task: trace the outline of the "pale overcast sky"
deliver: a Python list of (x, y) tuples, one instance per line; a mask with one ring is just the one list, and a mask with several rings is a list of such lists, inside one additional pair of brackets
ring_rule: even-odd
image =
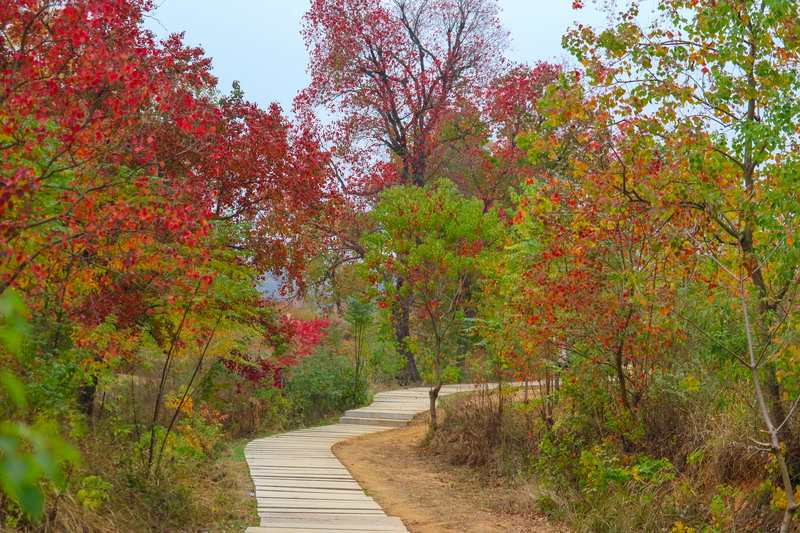
[[(290, 113), (293, 97), (309, 82), (306, 73), (307, 56), (300, 32), (301, 19), (308, 6), (308, 0), (161, 0), (161, 4), (147, 25), (159, 36), (184, 31), (187, 44), (202, 45), (207, 56), (213, 57), (214, 74), (219, 78), (219, 88), (226, 93), (234, 80), (240, 80), (246, 98), (264, 107), (275, 100)], [(502, 21), (511, 32), (512, 49), (508, 55), (514, 61), (532, 63), (541, 60), (558, 60), (567, 56), (561, 49), (561, 37), (575, 21), (595, 26), (604, 26), (605, 16), (590, 7), (575, 11), (571, 8), (572, 0), (500, 0)]]

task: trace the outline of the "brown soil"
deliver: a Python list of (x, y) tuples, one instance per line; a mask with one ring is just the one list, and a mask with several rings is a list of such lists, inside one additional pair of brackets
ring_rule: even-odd
[(504, 532), (553, 533), (567, 531), (550, 523), (532, 510), (535, 495), (530, 486), (512, 484), (507, 479), (489, 478), (471, 469), (442, 464), (437, 458), (420, 454), (419, 447), (427, 431), (426, 415), (421, 415), (407, 427), (356, 437), (335, 445), (332, 450), (370, 496), (374, 498), (389, 515), (400, 517), (411, 533), (491, 533)]

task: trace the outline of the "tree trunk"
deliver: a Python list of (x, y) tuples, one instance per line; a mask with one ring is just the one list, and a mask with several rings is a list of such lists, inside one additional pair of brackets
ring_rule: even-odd
[(619, 336), (619, 342), (616, 350), (614, 354), (614, 367), (617, 375), (620, 398), (620, 402), (629, 415), (633, 416), (633, 412), (628, 394), (626, 381), (627, 379), (624, 358), (625, 336), (634, 312), (632, 308), (630, 308)]
[(363, 354), (364, 334), (365, 326), (359, 326), (356, 328), (355, 343), (355, 361), (354, 384), (353, 393), (354, 391), (353, 407), (358, 407), (357, 403), (361, 402), (361, 394), (362, 390), (361, 381), (361, 376), (363, 369)]
[[(471, 344), (471, 333), (461, 331), (458, 336), (457, 349), (457, 354), (456, 363), (458, 367), (463, 369), (466, 368), (466, 357), (469, 351)], [(464, 284), (464, 294), (463, 301), (470, 302), (472, 297), (472, 283), (468, 278)], [(468, 319), (474, 319), (477, 315), (477, 311), (467, 304), (464, 309), (464, 316)]]
[(621, 403), (624, 409), (631, 415), (632, 411), (628, 395), (624, 365), (623, 356), (622, 354), (624, 345), (621, 342), (615, 354), (614, 361), (614, 365), (617, 375), (620, 398)]
[[(773, 311), (770, 306), (770, 293), (763, 276), (761, 269), (751, 267), (758, 263), (755, 253), (753, 230), (748, 226), (741, 231), (740, 240), (741, 247), (746, 262), (753, 263), (748, 270), (759, 297), (758, 306), (758, 322), (755, 326), (755, 333), (762, 346), (766, 346), (770, 342), (768, 332), (774, 320), (772, 315)], [(774, 365), (767, 363), (765, 368), (764, 391), (772, 419), (779, 424), (786, 418), (787, 414), (782, 402), (782, 396), (780, 386), (777, 379)]]
[(552, 428), (554, 424), (553, 415), (553, 400), (552, 396), (553, 392), (553, 384), (550, 373), (549, 367), (545, 364), (544, 373), (545, 390), (544, 401), (542, 404), (542, 418), (548, 428)]
[(89, 381), (81, 385), (80, 386), (77, 391), (77, 398), (78, 410), (86, 416), (87, 421), (91, 422), (94, 410), (94, 402), (96, 394), (98, 381), (97, 376), (92, 376)]
[(426, 183), (426, 161), (424, 157), (420, 158), (414, 158), (417, 160), (410, 163), (411, 168), (410, 171), (410, 180), (412, 184), (418, 187), (424, 187)]
[[(408, 345), (408, 340), (410, 336), (410, 303), (411, 295), (400, 299), (399, 303), (394, 313), (395, 331), (395, 339), (397, 347), (397, 351), (405, 360), (405, 366), (401, 369), (398, 377), (399, 381), (402, 385), (408, 385), (421, 382), (421, 378), (415, 362), (415, 358)], [(399, 292), (405, 280), (397, 279), (396, 286)]]
[(438, 426), (437, 410), (436, 405), (439, 393), (442, 386), (441, 380), (436, 386), (431, 388), (429, 392), (430, 404), (430, 420), (431, 429), (436, 430)]

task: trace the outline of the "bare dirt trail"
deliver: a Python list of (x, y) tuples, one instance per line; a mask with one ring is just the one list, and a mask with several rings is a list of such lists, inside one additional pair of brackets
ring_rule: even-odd
[(531, 533), (562, 533), (566, 530), (550, 523), (533, 511), (533, 494), (526, 494), (526, 487), (509, 487), (506, 480), (491, 481), (480, 477), (469, 469), (440, 464), (436, 458), (421, 456), (416, 449), (427, 432), (427, 415), (419, 415), (409, 426), (383, 432), (360, 436), (336, 444), (333, 448), (334, 453), (371, 497), (375, 499), (389, 515), (400, 517), (411, 533), (491, 533), (508, 532)]

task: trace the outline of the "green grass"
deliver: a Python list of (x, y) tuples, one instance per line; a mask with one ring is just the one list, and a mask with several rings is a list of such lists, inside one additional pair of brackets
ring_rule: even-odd
[(246, 461), (244, 453), (244, 447), (253, 439), (247, 438), (243, 439), (240, 439), (233, 441), (229, 444), (229, 450), (226, 455), (230, 461), (241, 462)]

